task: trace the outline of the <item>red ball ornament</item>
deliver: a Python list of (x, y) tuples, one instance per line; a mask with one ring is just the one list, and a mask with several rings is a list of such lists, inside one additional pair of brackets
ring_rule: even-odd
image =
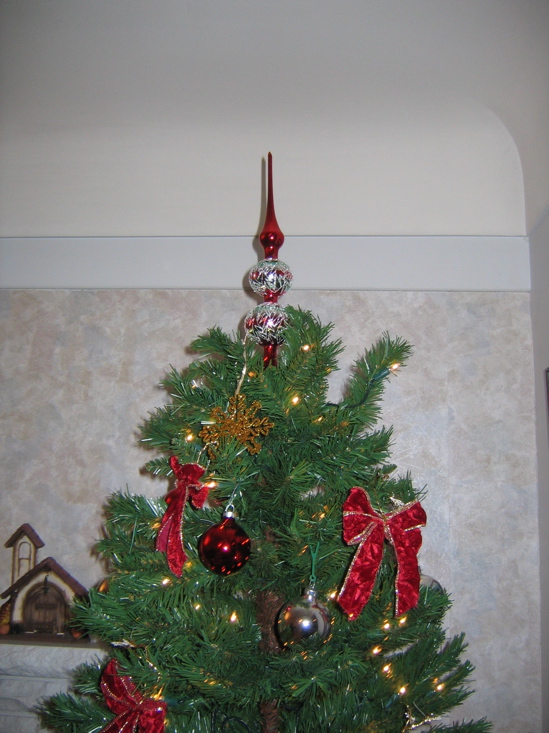
[(207, 569), (220, 575), (227, 576), (241, 569), (250, 557), (251, 549), (251, 541), (247, 534), (237, 523), (232, 512), (225, 512), (222, 521), (210, 527), (202, 536), (199, 541), (198, 549), (201, 560)]

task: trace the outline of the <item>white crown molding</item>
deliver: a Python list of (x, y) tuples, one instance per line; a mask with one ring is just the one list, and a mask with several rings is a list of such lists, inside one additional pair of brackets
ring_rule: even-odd
[[(466, 291), (530, 291), (529, 241), (526, 237), (468, 236), (365, 236), (321, 237), (295, 236), (287, 238), (279, 255), (292, 269), (295, 289), (342, 290)], [(262, 248), (252, 237), (189, 237), (0, 238), (0, 288), (26, 289), (240, 289), (247, 286), (247, 272), (261, 256)]]

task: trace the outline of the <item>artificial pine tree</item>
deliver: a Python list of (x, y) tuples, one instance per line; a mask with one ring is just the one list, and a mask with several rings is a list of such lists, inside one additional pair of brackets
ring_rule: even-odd
[[(265, 299), (247, 316), (245, 339), (214, 328), (193, 343), (197, 359), (183, 372), (173, 369), (163, 381), (171, 401), (156, 411), (142, 427), (142, 442), (159, 453), (147, 465), (148, 471), (176, 480), (164, 500), (116, 492), (108, 502), (105, 535), (97, 547), (111, 568), (108, 578), (74, 609), (77, 625), (110, 645), (108, 660), (76, 669), (73, 694), (59, 694), (41, 705), (43, 721), (50, 729), (75, 733), (211, 733), (222, 731), (238, 733), (399, 732), (413, 729), (481, 733), (491, 728), (485, 720), (452, 724), (434, 723), (471, 694), (466, 684), (473, 667), (460, 659), (465, 647), (463, 636), (446, 640), (442, 624), (451, 600), (437, 583), (420, 576), (417, 557), (425, 515), (410, 476), (399, 476), (390, 461), (391, 430), (376, 426), (385, 380), (410, 357), (410, 345), (386, 334), (357, 360), (342, 402), (327, 402), (328, 375), (335, 370), (342, 346), (311, 313), (277, 305), (278, 298), (289, 286), (292, 274), (277, 258), (283, 239), (274, 215), (271, 160), (269, 156), (269, 201), (261, 239), (267, 257), (252, 270), (251, 284)], [(264, 346), (259, 354), (254, 339)]]

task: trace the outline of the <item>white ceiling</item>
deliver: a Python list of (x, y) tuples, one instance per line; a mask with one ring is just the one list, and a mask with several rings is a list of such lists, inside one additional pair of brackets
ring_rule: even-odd
[(0, 236), (248, 235), (260, 222), (261, 160), (271, 148), (274, 154), (277, 213), (286, 234), (527, 235), (549, 202), (549, 2), (544, 0), (286, 0), (0, 0), (1, 125), (0, 152)]

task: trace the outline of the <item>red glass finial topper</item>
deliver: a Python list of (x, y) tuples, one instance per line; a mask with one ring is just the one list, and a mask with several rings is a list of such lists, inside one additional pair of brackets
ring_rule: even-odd
[(288, 324), (288, 317), (284, 308), (278, 304), (278, 298), (290, 288), (292, 275), (287, 265), (278, 259), (278, 251), (284, 240), (284, 236), (277, 223), (274, 207), (272, 165), (272, 154), (268, 153), (268, 184), (266, 214), (264, 226), (259, 238), (265, 252), (265, 258), (256, 264), (249, 273), (249, 281), (254, 293), (263, 296), (263, 302), (251, 310), (245, 318), (244, 325), (248, 335), (257, 343), (263, 346), (264, 352), (263, 362), (265, 367), (277, 364), (277, 347), (284, 343), (283, 333)]
[(274, 206), (273, 187), (272, 164), (272, 156), (269, 151), (268, 158), (268, 184), (266, 214), (263, 229), (259, 237), (261, 243), (265, 252), (265, 259), (278, 259), (278, 251), (284, 242), (284, 235), (280, 229), (276, 217)]

